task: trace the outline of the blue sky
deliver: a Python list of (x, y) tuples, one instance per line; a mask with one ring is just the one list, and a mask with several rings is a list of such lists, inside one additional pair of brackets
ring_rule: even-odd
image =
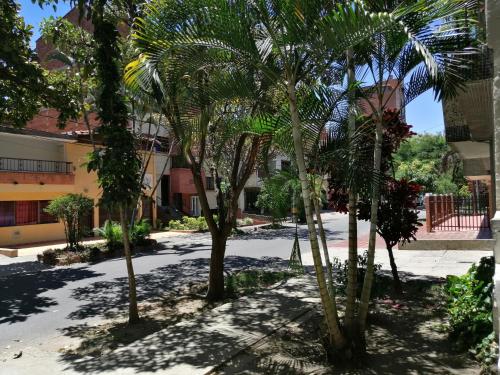
[[(433, 101), (433, 94), (429, 91), (413, 101), (406, 109), (406, 115), (408, 124), (413, 125), (413, 130), (419, 133), (427, 132), (434, 133), (443, 131), (444, 126), (441, 103)], [(55, 12), (52, 7), (48, 7), (41, 8), (37, 5), (33, 4), (30, 0), (19, 0), (21, 7), (21, 14), (24, 18), (27, 24), (33, 25), (33, 30), (32, 47), (34, 47), (34, 43), (39, 36), (39, 25), (42, 19), (51, 16), (61, 16), (67, 13), (70, 9), (69, 3), (60, 2)]]

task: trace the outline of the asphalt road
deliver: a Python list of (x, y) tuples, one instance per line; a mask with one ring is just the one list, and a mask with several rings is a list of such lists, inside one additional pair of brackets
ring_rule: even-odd
[[(109, 260), (92, 265), (80, 264), (64, 267), (45, 267), (36, 262), (33, 257), (23, 257), (10, 264), (0, 264), (0, 347), (5, 355), (29, 345), (59, 345), (64, 337), (77, 337), (86, 326), (114, 316), (120, 311), (126, 311), (127, 301), (127, 288), (126, 267), (123, 258)], [(208, 273), (208, 259), (210, 255), (210, 236), (206, 234), (191, 234), (174, 237), (167, 237), (159, 240), (165, 248), (153, 254), (135, 256), (134, 264), (138, 288), (138, 298), (142, 300), (169, 293), (191, 281), (206, 280)], [(226, 256), (226, 271), (254, 266), (261, 267), (286, 267), (286, 261), (289, 257), (293, 242), (294, 227), (275, 231), (261, 230), (229, 240)], [(328, 241), (347, 239), (347, 217), (339, 214), (325, 214), (325, 225)], [(306, 229), (303, 225), (299, 231), (302, 251), (306, 258), (309, 251)], [(368, 223), (360, 222), (358, 230), (359, 235), (368, 232)]]

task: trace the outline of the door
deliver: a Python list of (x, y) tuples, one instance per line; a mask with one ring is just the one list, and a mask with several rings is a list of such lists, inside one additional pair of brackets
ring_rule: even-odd
[(170, 176), (168, 175), (163, 175), (161, 178), (161, 205), (163, 206), (167, 206), (169, 205), (170, 185)]
[(191, 199), (191, 214), (194, 216), (200, 216), (201, 212), (200, 204), (198, 196), (192, 196)]

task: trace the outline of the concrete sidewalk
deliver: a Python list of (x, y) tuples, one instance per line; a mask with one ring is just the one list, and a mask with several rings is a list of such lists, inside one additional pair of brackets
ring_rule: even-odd
[(159, 375), (190, 374), (206, 374), (218, 366), (283, 326), (305, 314), (319, 301), (315, 279), (309, 275), (299, 278), (295, 278), (275, 287), (218, 307), (203, 314), (195, 319), (183, 321), (173, 326), (155, 333), (100, 358), (87, 357), (79, 359), (73, 358), (65, 358), (60, 354), (43, 352), (37, 348), (27, 348), (21, 358), (9, 360), (0, 364), (0, 374), (19, 375), (35, 374), (39, 375), (66, 374), (155, 374)]

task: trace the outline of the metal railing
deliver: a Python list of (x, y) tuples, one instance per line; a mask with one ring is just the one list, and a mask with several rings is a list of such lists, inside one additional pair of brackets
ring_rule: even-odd
[(486, 229), (490, 228), (489, 194), (480, 194), (469, 197), (461, 197), (450, 195), (429, 195), (425, 197), (426, 219), (427, 231), (429, 232), (437, 230), (442, 231), (456, 231), (472, 229), (477, 230)]
[(0, 171), (27, 172), (56, 173), (68, 174), (72, 173), (72, 162), (57, 161), (43, 160), (26, 159), (12, 158), (0, 157)]
[(460, 126), (445, 126), (445, 137), (447, 142), (460, 142), (469, 141), (471, 140), (471, 136), (470, 131), (467, 125), (464, 125)]

